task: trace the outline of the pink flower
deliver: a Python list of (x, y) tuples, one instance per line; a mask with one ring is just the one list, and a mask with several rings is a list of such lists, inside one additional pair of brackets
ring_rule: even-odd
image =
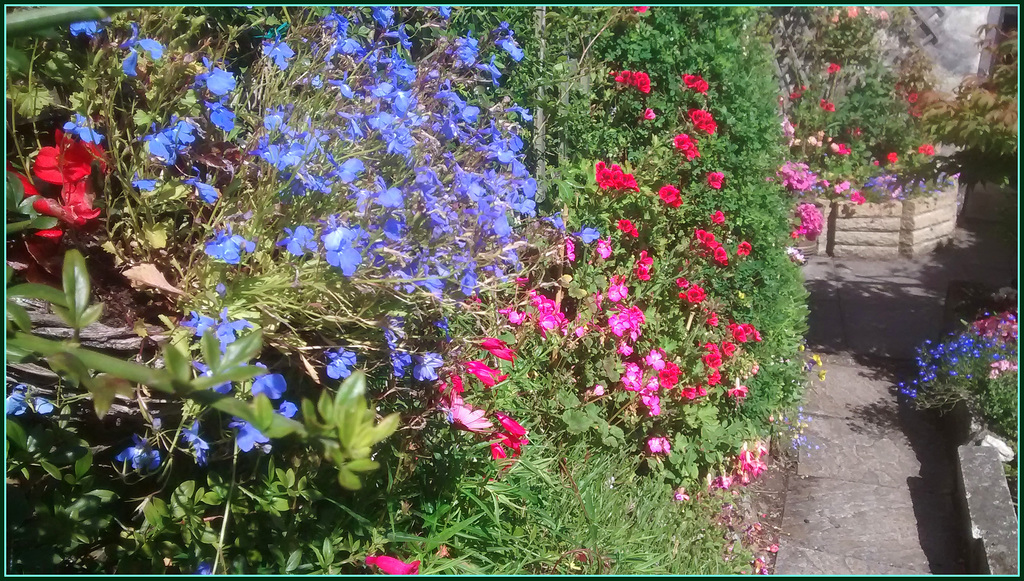
[(644, 119), (647, 120), (654, 120), (656, 117), (654, 110), (650, 108), (646, 108), (645, 112), (644, 113)]
[(510, 362), (514, 362), (515, 356), (514, 352), (509, 348), (505, 342), (495, 338), (486, 338), (480, 345), (481, 348), (488, 351), (493, 355), (499, 359), (505, 360)]
[(644, 405), (648, 407), (649, 416), (654, 417), (660, 415), (661, 411), (660, 403), (660, 399), (656, 392), (650, 391), (645, 391), (641, 393), (641, 399)]
[(593, 394), (596, 396), (603, 396), (605, 393), (605, 387), (599, 384), (595, 384), (593, 388)]
[(653, 263), (653, 259), (647, 255), (646, 250), (641, 251), (641, 255), (637, 262), (635, 268), (635, 272), (638, 278), (645, 281), (651, 278), (650, 273)]
[(707, 181), (709, 186), (714, 189), (721, 189), (722, 185), (723, 185), (724, 175), (722, 172), (710, 172), (707, 177)]
[(525, 313), (521, 313), (509, 307), (510, 308), (501, 309), (500, 308), (498, 312), (507, 316), (509, 320), (510, 324), (518, 326), (519, 325), (526, 321), (528, 317)]
[(653, 454), (669, 454), (671, 449), (669, 441), (663, 437), (653, 437), (648, 440), (648, 449)]
[(860, 191), (853, 191), (850, 197), (851, 201), (859, 205), (860, 205), (866, 202), (866, 200)]
[(631, 355), (634, 351), (632, 347), (625, 341), (621, 341), (617, 349), (617, 353), (625, 357)]
[(685, 489), (681, 487), (675, 490), (673, 495), (673, 499), (680, 502), (685, 501), (690, 501), (690, 496), (686, 493)]
[(628, 288), (624, 283), (626, 277), (613, 275), (610, 284), (608, 291), (608, 299), (612, 302), (618, 302), (626, 297), (628, 293)]
[(644, 359), (648, 366), (659, 371), (665, 368), (664, 353), (661, 349), (652, 349), (648, 355)]
[(509, 377), (505, 374), (500, 373), (500, 370), (491, 368), (482, 361), (478, 360), (466, 363), (467, 370), (478, 378), (486, 387), (491, 387)]
[(622, 381), (624, 388), (630, 391), (640, 391), (642, 388), (642, 382), (643, 374), (640, 366), (635, 363), (629, 362), (624, 364), (625, 372), (622, 376)]
[(406, 563), (398, 559), (387, 556), (367, 556), (365, 561), (367, 566), (375, 566), (381, 570), (384, 574), (399, 575), (403, 575), (418, 574), (421, 561), (417, 560), (410, 563)]
[(565, 245), (566, 255), (569, 261), (575, 261), (576, 258), (575, 253), (575, 247), (574, 243), (572, 239), (567, 237), (565, 240)]
[(849, 181), (844, 181), (834, 186), (834, 188), (837, 194), (840, 194), (850, 189), (851, 185)]
[(737, 379), (736, 387), (732, 389), (727, 390), (727, 395), (735, 398), (739, 400), (747, 396), (748, 392), (748, 387), (739, 384)]
[(527, 431), (524, 427), (504, 413), (495, 411), (494, 414), (505, 431), (516, 438), (521, 438), (527, 434)]
[(447, 410), (449, 414), (448, 419), (456, 429), (472, 432), (482, 432), (487, 431), (493, 428), (493, 424), (485, 417), (486, 413), (484, 410), (475, 409), (465, 404), (460, 396), (453, 394), (451, 398), (451, 403)]
[(603, 259), (607, 259), (612, 255), (611, 239), (610, 237), (607, 239), (600, 239), (597, 241), (596, 250), (597, 254)]
[(638, 7), (634, 7), (634, 11), (638, 13), (645, 13), (648, 11), (649, 7), (645, 6), (642, 6)]
[(725, 218), (723, 212), (717, 211), (711, 215), (711, 221), (715, 224), (722, 224), (725, 222)]

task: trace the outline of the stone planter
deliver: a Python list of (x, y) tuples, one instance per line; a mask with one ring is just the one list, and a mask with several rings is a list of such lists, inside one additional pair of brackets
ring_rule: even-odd
[(846, 201), (836, 201), (829, 204), (826, 216), (827, 227), (821, 236), (825, 238), (825, 251), (829, 256), (877, 259), (914, 258), (930, 252), (938, 246), (951, 240), (955, 229), (957, 217), (957, 195), (958, 185), (954, 183), (939, 194), (930, 197), (903, 201), (856, 204)]

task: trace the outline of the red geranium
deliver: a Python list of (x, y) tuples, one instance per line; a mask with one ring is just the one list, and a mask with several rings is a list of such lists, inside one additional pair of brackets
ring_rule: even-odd
[(714, 119), (711, 113), (705, 110), (699, 109), (692, 109), (689, 113), (691, 120), (697, 128), (709, 134), (714, 134), (717, 128), (717, 124)]
[(918, 93), (914, 92), (909, 94), (907, 99), (909, 103), (916, 103), (918, 99)]
[(732, 343), (727, 341), (723, 341), (721, 346), (721, 350), (725, 355), (729, 357), (733, 356), (736, 350), (736, 346)]
[(637, 262), (635, 268), (635, 273), (640, 280), (650, 280), (650, 271), (653, 264), (653, 258), (648, 256), (646, 250), (641, 251), (640, 257)]
[(627, 219), (620, 219), (617, 223), (617, 228), (621, 231), (634, 237), (638, 237), (638, 231), (631, 221)]
[(679, 189), (672, 185), (666, 185), (659, 189), (659, 195), (660, 199), (670, 206), (673, 207), (679, 207), (682, 203)]
[(637, 7), (634, 7), (634, 11), (638, 13), (645, 13), (648, 11), (649, 7), (645, 6), (641, 6)]
[(647, 120), (653, 120), (656, 118), (656, 114), (654, 110), (650, 108), (646, 108), (644, 114), (644, 119)]
[(834, 74), (840, 71), (842, 67), (838, 64), (834, 63), (829, 63), (827, 70), (827, 71), (829, 75)]
[(724, 174), (721, 172), (710, 172), (707, 177), (707, 181), (709, 186), (714, 189), (721, 189), (723, 184)]
[(715, 212), (715, 213), (711, 215), (711, 221), (715, 224), (724, 224), (725, 220), (724, 214), (720, 210)]
[(680, 297), (685, 299), (689, 302), (694, 304), (702, 302), (706, 298), (706, 294), (703, 288), (694, 284), (688, 290), (683, 293), (680, 293)]
[(596, 164), (596, 180), (600, 188), (611, 190), (629, 189), (630, 190), (639, 191), (639, 187), (633, 174), (625, 173), (619, 165), (613, 164), (609, 169), (602, 160)]
[(934, 155), (935, 151), (933, 145), (927, 144), (923, 144), (918, 149), (918, 153), (926, 155)]
[(61, 186), (60, 203), (41, 196), (33, 202), (34, 209), (41, 214), (54, 217), (70, 225), (80, 227), (100, 215), (100, 210), (92, 207), (93, 196), (88, 193), (87, 178), (92, 174), (92, 161), (97, 160), (101, 173), (106, 171), (102, 146), (81, 141), (58, 129), (55, 138), (56, 146), (47, 146), (40, 149), (33, 166), (32, 171), (38, 178), (52, 184)]
[(686, 134), (679, 134), (674, 139), (674, 144), (675, 148), (685, 154), (687, 161), (691, 161), (695, 158), (700, 156), (696, 141)]
[(719, 245), (715, 248), (714, 253), (714, 259), (720, 264), (724, 266), (728, 266), (728, 257), (727, 252), (724, 247)]
[(898, 162), (898, 156), (896, 152), (892, 152), (887, 155), (887, 159), (889, 162), (894, 164)]
[(752, 249), (752, 245), (748, 242), (744, 241), (739, 244), (737, 250), (737, 255), (742, 256), (748, 256)]
[(699, 75), (683, 75), (684, 84), (688, 87), (700, 93), (706, 93), (709, 87), (708, 83)]
[(820, 107), (828, 112), (835, 112), (835, 105), (831, 102), (821, 98), (820, 103)]
[(678, 383), (680, 371), (679, 367), (674, 363), (670, 361), (666, 361), (665, 366), (658, 374), (660, 386), (665, 389), (669, 389), (673, 387)]

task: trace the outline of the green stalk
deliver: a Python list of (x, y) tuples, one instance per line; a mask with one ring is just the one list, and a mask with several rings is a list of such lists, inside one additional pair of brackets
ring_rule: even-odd
[(99, 20), (121, 11), (127, 10), (130, 6), (101, 8), (86, 6), (82, 7), (50, 6), (52, 7), (35, 8), (18, 11), (8, 14), (6, 21), (6, 33), (8, 38), (28, 35), (46, 29), (50, 29), (77, 22), (84, 21)]

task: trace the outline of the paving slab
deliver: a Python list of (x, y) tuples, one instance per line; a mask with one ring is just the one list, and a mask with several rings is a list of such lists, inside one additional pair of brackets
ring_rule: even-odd
[(919, 573), (931, 572), (929, 558), (920, 542), (913, 498), (908, 487), (890, 487), (827, 478), (798, 476), (792, 479), (788, 490), (782, 528), (788, 536), (786, 544), (812, 550), (888, 564), (892, 563)]
[(826, 371), (826, 376), (823, 382), (812, 374), (809, 380), (804, 407), (805, 414), (814, 415), (825, 415), (838, 418), (850, 418), (857, 417), (857, 411), (864, 406), (894, 404), (895, 400), (890, 393), (891, 384), (887, 381), (878, 378), (876, 373), (862, 367), (854, 367), (837, 363), (826, 356), (823, 360), (823, 366)]
[(857, 558), (847, 555), (836, 554), (831, 552), (819, 551), (797, 546), (793, 546), (784, 551), (780, 550), (777, 558), (775, 570), (775, 575), (919, 575), (920, 571), (905, 567), (898, 563), (885, 563)]

